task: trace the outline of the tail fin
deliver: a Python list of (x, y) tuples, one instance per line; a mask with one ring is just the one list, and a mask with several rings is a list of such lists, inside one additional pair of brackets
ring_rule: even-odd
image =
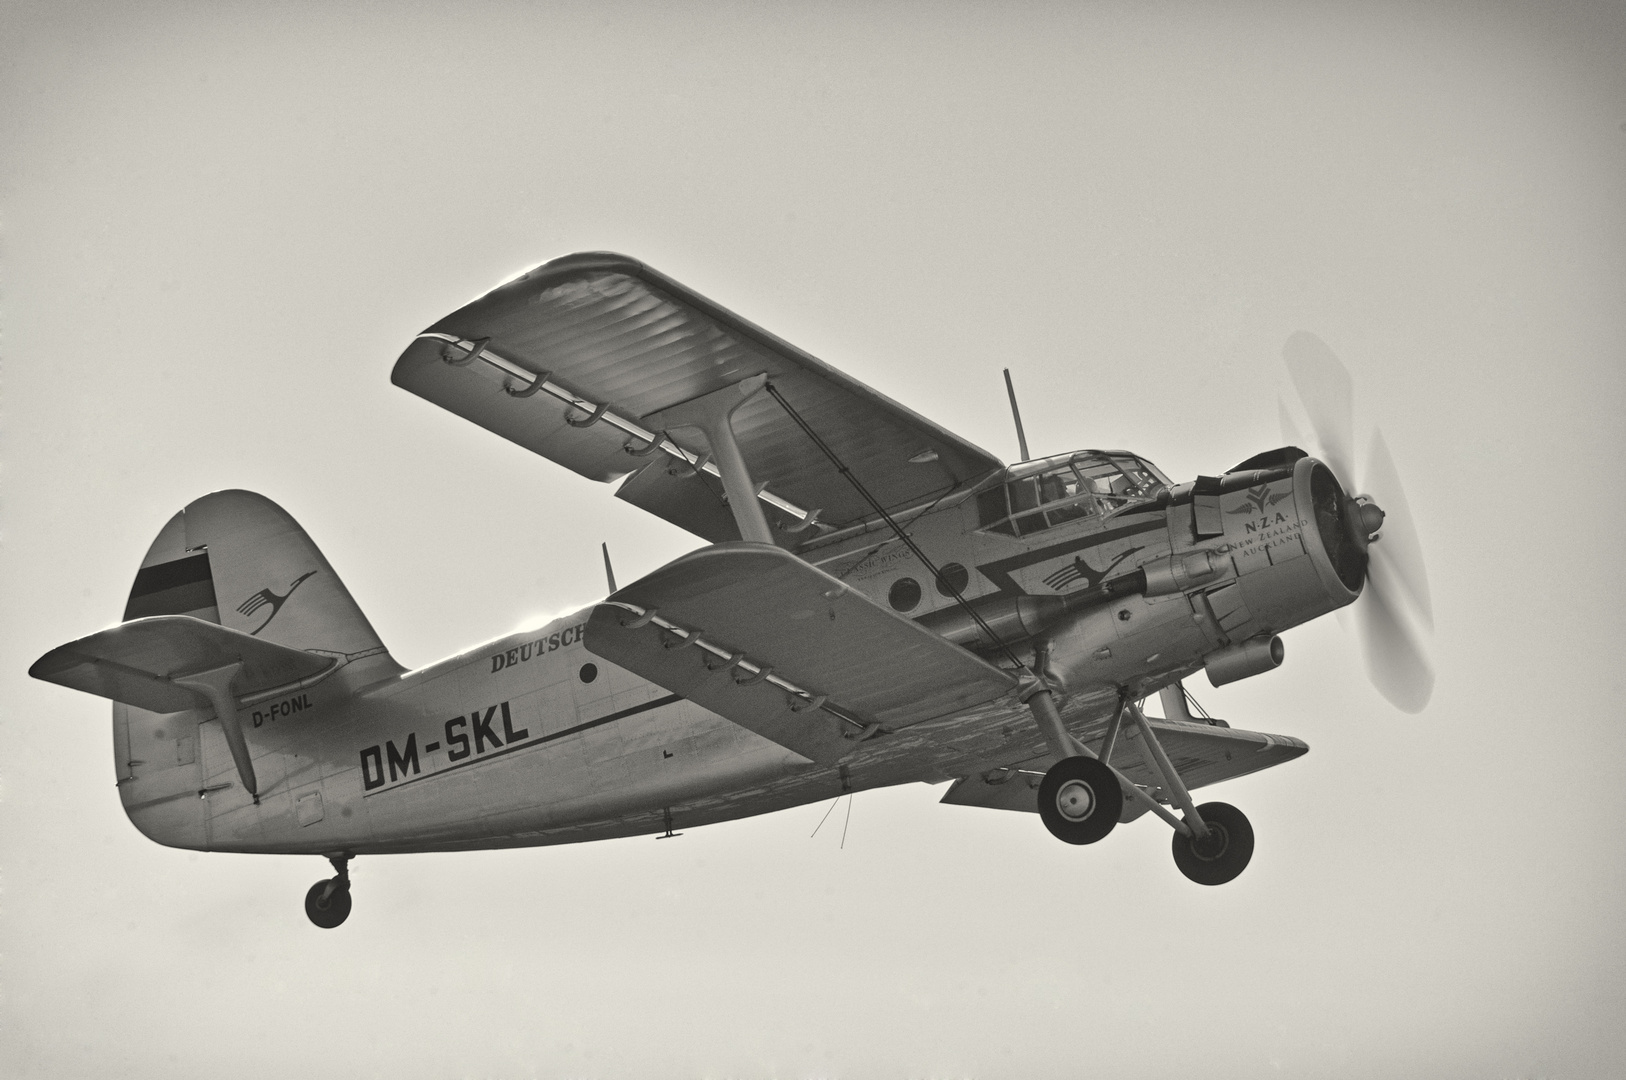
[(353, 659), (386, 652), (375, 631), (316, 546), (297, 523), (274, 502), (250, 491), (230, 490), (208, 494), (185, 507), (164, 526), (144, 558), (124, 613), (124, 620), (159, 615), (189, 615), (281, 645)]

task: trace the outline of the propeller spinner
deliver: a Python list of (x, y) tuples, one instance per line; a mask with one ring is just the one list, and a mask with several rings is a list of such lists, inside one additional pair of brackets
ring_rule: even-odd
[[(1326, 343), (1302, 330), (1288, 339), (1283, 351), (1286, 366), (1311, 427), (1319, 458), (1329, 467), (1346, 490), (1366, 492), (1350, 497), (1346, 518), (1351, 527), (1351, 540), (1366, 555), (1366, 588), (1356, 610), (1369, 678), (1383, 696), (1403, 712), (1417, 713), (1428, 704), (1435, 678), (1414, 620), (1432, 630), (1432, 610), (1421, 548), (1397, 469), (1380, 432), (1374, 430), (1363, 483), (1357, 485), (1354, 471), (1353, 379)], [(1283, 433), (1289, 442), (1299, 441), (1285, 406), (1281, 410)]]

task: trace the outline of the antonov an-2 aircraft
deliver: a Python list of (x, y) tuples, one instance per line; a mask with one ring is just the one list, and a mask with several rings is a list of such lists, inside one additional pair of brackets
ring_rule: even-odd
[[(1218, 686), (1280, 665), (1282, 631), (1353, 602), (1365, 587), (1373, 678), (1394, 704), (1416, 712), (1433, 682), (1400, 600), (1427, 620), (1427, 582), (1396, 483), (1383, 543), (1384, 510), (1350, 489), (1349, 376), (1323, 344), (1305, 333), (1288, 341), (1287, 361), (1321, 443), (1321, 461), (1292, 446), (1264, 452), (1219, 475), (1176, 484), (1138, 454), (1088, 449), (1010, 465), (633, 259), (594, 252), (557, 259), (508, 282), (417, 335), (393, 369), (394, 384), (593, 480), (621, 482), (615, 495), (703, 538), (707, 545), (541, 629), (503, 637), (418, 671), (397, 664), (312, 540), (277, 504), (245, 490), (209, 493), (171, 517), (146, 551), (119, 624), (48, 652), (31, 675), (111, 699), (117, 788), (130, 821), (155, 842), (194, 850), (322, 855), (337, 873), (310, 888), (305, 909), (316, 926), (337, 927), (351, 911), (349, 860), (360, 855), (557, 844), (653, 833), (765, 813), (876, 786), (952, 781), (943, 802), (1036, 813), (1059, 840), (1088, 845), (1147, 812), (1172, 826), (1175, 863), (1190, 880), (1213, 886), (1238, 876), (1254, 849), (1249, 821), (1225, 802), (1194, 803), (1189, 791), (1303, 755), (1305, 743), (1192, 714), (1181, 680), (1201, 670)], [(1148, 719), (1140, 703), (1159, 693), (1166, 718)], [(1395, 472), (1378, 440), (1373, 478)]]

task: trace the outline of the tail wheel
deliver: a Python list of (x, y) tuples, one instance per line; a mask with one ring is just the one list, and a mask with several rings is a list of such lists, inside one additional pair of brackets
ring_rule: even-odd
[(1210, 831), (1206, 838), (1189, 837), (1177, 832), (1173, 836), (1173, 855), (1176, 865), (1186, 877), (1199, 884), (1218, 885), (1226, 883), (1239, 876), (1249, 863), (1254, 849), (1254, 833), (1248, 820), (1238, 808), (1222, 802), (1210, 802), (1197, 807), (1197, 811)]
[(305, 900), (305, 911), (312, 923), (321, 928), (335, 928), (344, 922), (350, 913), (352, 902), (348, 882), (333, 878), (317, 882), (307, 893)]
[(1123, 794), (1116, 775), (1103, 763), (1093, 758), (1075, 756), (1061, 759), (1047, 771), (1037, 792), (1040, 816), (1048, 830), (1059, 839), (1070, 844), (1083, 845), (1099, 841), (1112, 831), (1122, 811)]

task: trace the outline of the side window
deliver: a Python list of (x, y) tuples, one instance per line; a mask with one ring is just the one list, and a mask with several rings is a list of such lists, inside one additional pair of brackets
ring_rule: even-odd
[(1030, 535), (1062, 523), (1090, 516), (1097, 512), (1092, 488), (1082, 473), (1068, 464), (1031, 477), (1022, 478), (979, 496), (979, 526), (1008, 535)]
[(1123, 469), (1130, 486), (1130, 494), (1142, 498), (1161, 483), (1142, 462), (1133, 458), (1115, 459)]
[(1094, 505), (1088, 500), (1080, 500), (1048, 511), (1047, 515), (1051, 525), (1057, 525), (1069, 521), (1090, 516), (1094, 513)]
[(1102, 457), (1078, 463), (1091, 489), (1109, 512), (1134, 501), (1146, 498), (1165, 483), (1156, 472), (1136, 458), (1123, 456), (1109, 459)]
[(1014, 530), (1009, 519), (1009, 506), (1006, 487), (1002, 485), (978, 494), (978, 527), (1014, 536)]
[(1016, 535), (1027, 535), (1047, 528), (1043, 513), (1034, 512), (1041, 503), (1039, 478), (1026, 478), (1011, 483), (1008, 487), (1013, 517), (1012, 521)]
[(1109, 512), (1138, 497), (1154, 482), (1137, 466), (1133, 474), (1127, 473), (1119, 463), (1103, 458), (1080, 463), (1083, 474), (1091, 491)]

